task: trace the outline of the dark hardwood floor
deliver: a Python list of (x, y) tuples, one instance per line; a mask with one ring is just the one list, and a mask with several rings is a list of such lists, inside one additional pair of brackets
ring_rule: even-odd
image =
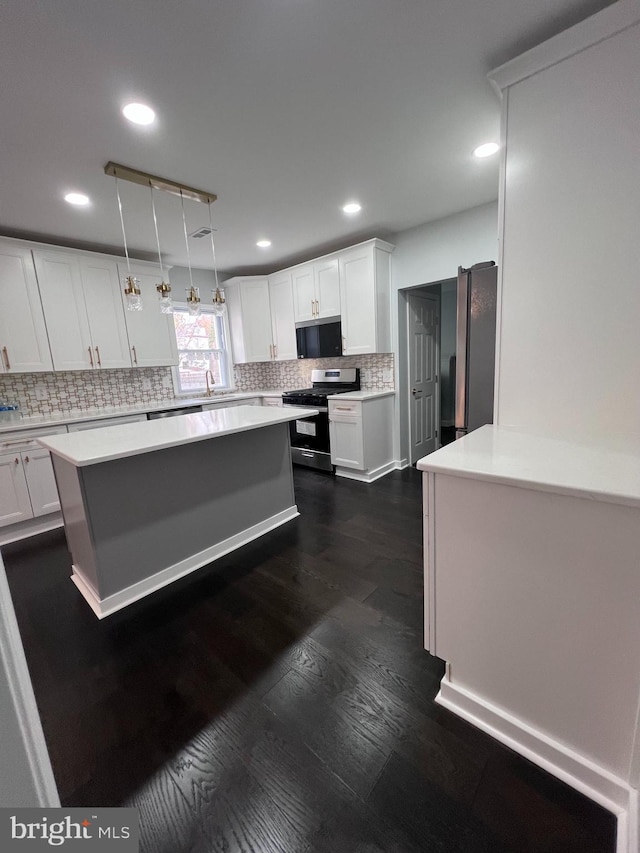
[(296, 491), (301, 518), (100, 623), (69, 580), (70, 564), (63, 532), (48, 533), (2, 549), (60, 796), (67, 806), (135, 805), (140, 811), (144, 853), (433, 853), (614, 853), (616, 820), (610, 814), (434, 703), (444, 665), (422, 649), (421, 483), (415, 469), (396, 472), (369, 486), (296, 468)]

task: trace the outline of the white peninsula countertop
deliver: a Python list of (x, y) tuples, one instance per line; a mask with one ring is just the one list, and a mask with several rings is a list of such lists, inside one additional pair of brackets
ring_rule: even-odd
[(328, 400), (357, 401), (364, 401), (386, 397), (395, 395), (395, 390), (361, 390), (359, 391), (347, 392), (328, 396)]
[(418, 461), (417, 466), (419, 470), (494, 482), (514, 486), (633, 506), (640, 506), (640, 448), (630, 444), (626, 446), (621, 443), (614, 447), (579, 444), (571, 441), (529, 434), (487, 424)]
[[(280, 408), (264, 408), (256, 406), (237, 406), (186, 415), (178, 418), (170, 418), (120, 425), (46, 437), (38, 440), (44, 447), (77, 467), (81, 467), (215, 438), (221, 436), (252, 430), (297, 419), (301, 416), (299, 410)], [(319, 414), (316, 409), (305, 409), (305, 416)]]

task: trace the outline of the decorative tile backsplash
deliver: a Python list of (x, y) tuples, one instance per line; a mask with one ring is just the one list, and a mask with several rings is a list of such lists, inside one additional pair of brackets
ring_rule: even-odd
[[(138, 368), (131, 369), (13, 374), (0, 375), (0, 403), (17, 403), (23, 416), (68, 414), (145, 403), (161, 403), (175, 399), (171, 368)], [(254, 391), (274, 389), (290, 390), (310, 386), (311, 369), (336, 366), (336, 359), (308, 359), (277, 362), (262, 362), (236, 365), (234, 369), (236, 386), (238, 391)], [(353, 357), (341, 357), (339, 367), (359, 367), (361, 371), (361, 385), (364, 390), (392, 390), (394, 386), (394, 354), (377, 354)]]
[(359, 356), (321, 359), (298, 359), (289, 361), (240, 364), (234, 366), (236, 387), (243, 391), (278, 389), (288, 390), (309, 387), (311, 383), (311, 369), (334, 367), (359, 367), (361, 372), (361, 385), (364, 390), (394, 390), (394, 355), (390, 353)]
[(72, 371), (0, 375), (0, 401), (18, 404), (23, 415), (42, 415), (67, 414), (94, 409), (101, 410), (111, 407), (160, 402), (175, 399), (170, 368), (139, 368), (131, 369), (88, 371)]

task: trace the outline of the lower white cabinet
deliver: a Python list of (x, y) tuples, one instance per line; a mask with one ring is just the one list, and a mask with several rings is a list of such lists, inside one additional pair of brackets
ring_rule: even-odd
[(262, 405), (269, 407), (283, 407), (283, 403), (282, 396), (272, 395), (274, 396), (262, 396)]
[(202, 404), (203, 411), (233, 407), (242, 406), (260, 406), (262, 402), (260, 397), (256, 397), (252, 398), (247, 398), (207, 403)]
[(0, 528), (59, 511), (60, 507), (55, 479), (49, 452), (38, 445), (37, 438), (66, 432), (66, 427), (6, 434), (0, 438)]
[(68, 432), (80, 431), (137, 422), (148, 420), (145, 414), (132, 414), (132, 415), (86, 421), (81, 422), (68, 425)]
[(394, 398), (392, 393), (384, 396), (379, 396), (357, 400), (329, 399), (329, 418), (331, 461), (336, 468), (336, 475), (367, 482), (371, 482), (392, 470), (395, 466), (393, 459), (393, 412)]

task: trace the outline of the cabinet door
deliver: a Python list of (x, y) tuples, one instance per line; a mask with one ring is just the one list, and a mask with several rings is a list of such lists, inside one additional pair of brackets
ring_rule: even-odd
[(80, 259), (80, 271), (88, 319), (95, 367), (101, 368), (120, 368), (133, 366), (130, 356), (124, 312), (120, 289), (117, 264), (113, 261), (97, 259)]
[(95, 364), (78, 260), (76, 256), (61, 253), (36, 250), (34, 256), (53, 361), (54, 370), (83, 370), (92, 369)]
[(321, 318), (339, 316), (341, 313), (339, 267), (338, 259), (334, 258), (314, 264), (314, 269), (317, 316)]
[(23, 466), (20, 454), (0, 455), (0, 527), (10, 525), (33, 517)]
[(293, 270), (292, 275), (292, 281), (294, 301), (294, 318), (295, 322), (301, 322), (314, 319), (315, 315), (315, 302), (316, 296), (315, 291), (314, 268), (312, 263)]
[[(129, 311), (125, 309), (125, 320), (132, 363), (134, 367), (169, 366), (177, 365), (178, 359), (175, 331), (172, 315), (165, 315), (160, 312), (156, 287), (160, 282), (160, 274), (132, 265), (131, 272), (139, 281), (143, 305), (142, 311)], [(127, 267), (119, 263), (118, 268), (120, 280), (121, 297), (124, 303), (122, 292), (127, 274)]]
[(364, 457), (364, 443), (362, 419), (356, 416), (340, 416), (337, 420), (330, 416), (330, 438), (331, 460), (332, 464), (348, 468), (360, 470), (365, 470)]
[(340, 258), (340, 283), (343, 343), (343, 355), (353, 355), (377, 352), (376, 325), (376, 299), (374, 262), (373, 251), (369, 246), (364, 249), (346, 252)]
[(239, 286), (240, 290), (242, 323), (244, 340), (244, 352), (246, 362), (268, 361), (272, 359), (272, 348), (269, 293), (269, 285), (266, 279), (242, 282)]
[(0, 372), (16, 373), (46, 371), (53, 369), (36, 275), (31, 251), (14, 245), (8, 241), (0, 241)]
[(297, 358), (297, 354), (291, 274), (287, 273), (269, 279), (269, 288), (272, 334), (276, 360), (292, 360)]
[(36, 517), (60, 510), (60, 505), (58, 493), (49, 451), (42, 448), (35, 450), (21, 453), (33, 516)]

